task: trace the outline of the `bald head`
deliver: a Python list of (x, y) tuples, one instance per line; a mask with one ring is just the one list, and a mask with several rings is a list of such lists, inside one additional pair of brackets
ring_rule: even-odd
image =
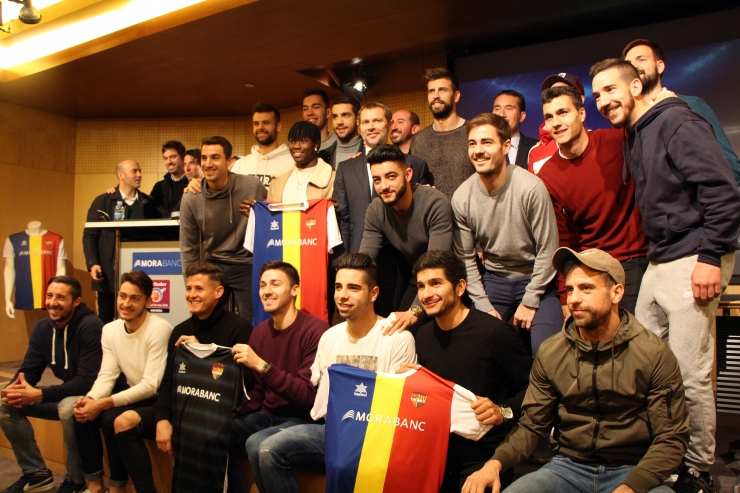
[(124, 160), (117, 165), (116, 172), (119, 182), (119, 187), (127, 194), (133, 189), (138, 189), (141, 184), (141, 169), (138, 163), (134, 160)]

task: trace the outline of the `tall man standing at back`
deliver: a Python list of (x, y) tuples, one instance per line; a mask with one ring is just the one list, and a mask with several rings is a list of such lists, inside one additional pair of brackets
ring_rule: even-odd
[(229, 166), (233, 160), (231, 143), (223, 137), (215, 136), (202, 140), (201, 160), (204, 177), (201, 181), (201, 193), (184, 195), (182, 202), (180, 220), (180, 243), (182, 266), (185, 271), (188, 265), (201, 259), (201, 240), (203, 240), (204, 258), (222, 268), (225, 278), (224, 285), (234, 292), (239, 315), (251, 322), (252, 318), (251, 298), (252, 256), (243, 246), (248, 219), (238, 211), (241, 203), (244, 199), (261, 200), (266, 199), (267, 191), (261, 181), (255, 176), (238, 175), (229, 171)]
[(425, 160), (436, 181), (436, 187), (449, 198), (463, 181), (475, 172), (467, 155), (467, 135), (465, 129), (465, 120), (456, 114), (456, 104), (460, 98), (458, 78), (451, 72), (444, 68), (427, 69), (425, 77), (429, 107), (435, 122), (421, 131), (412, 139), (409, 153)]
[[(67, 454), (65, 478), (59, 489), (58, 493), (77, 493), (85, 490), (85, 481), (74, 432), (73, 404), (90, 390), (97, 376), (102, 357), (101, 340), (102, 322), (81, 300), (81, 286), (75, 278), (70, 276), (57, 276), (49, 279), (46, 295), (46, 308), (49, 316), (35, 324), (23, 362), (11, 383), (2, 390), (2, 404), (0, 408), (0, 427), (10, 443), (23, 476), (2, 493), (19, 493), (25, 491), (45, 491), (53, 487), (53, 475), (47, 468), (34, 438), (34, 431), (27, 417), (56, 420), (61, 421), (63, 439)], [(42, 388), (35, 388), (47, 366), (63, 383)]]
[(337, 141), (331, 148), (326, 150), (320, 149), (323, 159), (328, 163), (336, 170), (339, 164), (355, 156), (359, 152), (363, 152), (363, 142), (358, 133), (358, 120), (361, 103), (355, 98), (351, 96), (346, 95), (338, 98), (334, 101), (331, 107), (331, 115), (334, 131), (336, 135)]
[(293, 159), (286, 144), (278, 145), (277, 139), (282, 127), (280, 113), (278, 109), (266, 103), (258, 102), (252, 108), (252, 115), (253, 131), (257, 144), (252, 147), (251, 154), (236, 161), (230, 170), (234, 173), (255, 176), (260, 179), (265, 187), (269, 187), (271, 180), (276, 176), (291, 168), (293, 164)]
[(732, 172), (708, 122), (690, 110), (685, 102), (675, 97), (669, 97), (651, 106), (642, 98), (643, 86), (635, 66), (623, 60), (608, 59), (594, 65), (591, 69), (594, 99), (600, 112), (617, 128), (627, 128), (625, 159), (635, 180), (635, 195), (643, 220), (643, 228), (650, 242), (647, 257), (650, 263), (643, 278), (636, 309), (636, 317), (647, 328), (668, 341), (681, 367), (690, 417), (690, 442), (676, 485), (677, 491), (714, 492), (709, 466), (714, 462), (716, 417), (711, 375), (714, 359), (714, 325), (719, 296), (728, 283), (733, 270), (740, 217), (740, 191), (733, 179)]
[(335, 133), (329, 131), (328, 125), (328, 121), (331, 114), (331, 107), (329, 98), (325, 91), (318, 89), (309, 89), (303, 92), (302, 101), (302, 112), (303, 120), (312, 123), (317, 126), (320, 130), (321, 141), (320, 150), (325, 151), (329, 154), (333, 153), (337, 141), (337, 137)]
[(520, 93), (511, 89), (507, 89), (500, 92), (493, 101), (493, 114), (499, 115), (505, 118), (510, 127), (511, 133), (511, 144), (508, 154), (508, 160), (509, 164), (515, 164), (523, 169), (527, 169), (528, 158), (529, 150), (538, 143), (538, 140), (531, 138), (520, 133), (519, 127), (526, 117), (526, 104), (524, 96)]
[[(86, 222), (113, 221), (115, 208), (118, 202), (122, 202), (125, 209), (124, 219), (144, 219), (160, 217), (156, 207), (151, 197), (139, 191), (141, 184), (141, 168), (135, 160), (125, 160), (118, 164), (116, 170), (118, 185), (112, 193), (105, 193), (95, 198), (87, 214)], [(104, 324), (112, 321), (114, 317), (115, 271), (114, 267), (115, 251), (115, 231), (111, 229), (85, 228), (83, 234), (83, 247), (87, 267), (92, 279), (92, 289), (98, 293), (98, 314)]]
[(152, 189), (151, 196), (158, 208), (162, 217), (169, 218), (174, 211), (179, 211), (181, 199), (184, 191), (188, 184), (188, 180), (185, 171), (184, 159), (186, 152), (186, 148), (181, 142), (174, 140), (166, 141), (162, 146), (162, 154), (167, 171), (163, 179), (157, 182)]

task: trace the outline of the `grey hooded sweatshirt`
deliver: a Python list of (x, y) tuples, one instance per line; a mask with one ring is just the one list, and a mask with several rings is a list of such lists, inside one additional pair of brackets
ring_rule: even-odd
[(243, 247), (248, 218), (239, 212), (239, 204), (246, 198), (262, 201), (266, 198), (267, 190), (256, 176), (240, 175), (230, 172), (228, 187), (220, 191), (210, 191), (205, 177), (201, 181), (202, 193), (193, 194), (187, 193), (183, 196), (180, 214), (180, 247), (183, 273), (189, 264), (200, 260), (200, 241), (204, 242), (205, 258), (229, 264), (252, 263), (252, 254)]

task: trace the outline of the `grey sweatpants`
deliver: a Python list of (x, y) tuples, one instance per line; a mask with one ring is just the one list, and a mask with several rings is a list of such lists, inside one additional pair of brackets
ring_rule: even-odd
[[(695, 303), (690, 279), (698, 257), (694, 255), (665, 263), (650, 262), (642, 281), (635, 313), (636, 317), (641, 324), (668, 342), (679, 363), (684, 383), (686, 398), (690, 419), (690, 440), (685, 462), (701, 471), (709, 471), (709, 466), (714, 463), (716, 419), (716, 409), (711, 379), (714, 357), (715, 314), (720, 298), (703, 307)], [(723, 290), (727, 287), (733, 271), (735, 255), (732, 251), (721, 258), (721, 285)]]

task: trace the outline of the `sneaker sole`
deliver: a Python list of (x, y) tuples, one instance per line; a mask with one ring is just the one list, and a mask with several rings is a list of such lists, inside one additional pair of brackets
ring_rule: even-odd
[(47, 491), (52, 489), (55, 487), (53, 478), (53, 476), (48, 484), (41, 484), (34, 486), (30, 487), (27, 484), (24, 488), (24, 493), (29, 493)]

